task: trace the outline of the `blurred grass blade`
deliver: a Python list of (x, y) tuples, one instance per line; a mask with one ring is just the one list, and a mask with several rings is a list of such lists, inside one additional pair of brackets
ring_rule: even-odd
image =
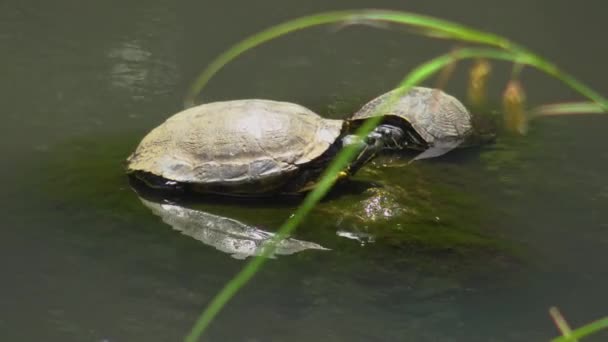
[(405, 12), (378, 10), (352, 10), (348, 11), (327, 12), (295, 19), (271, 27), (239, 42), (213, 60), (203, 72), (198, 76), (188, 92), (185, 101), (186, 106), (192, 106), (201, 90), (216, 73), (225, 65), (243, 53), (266, 42), (294, 31), (321, 25), (333, 23), (342, 23), (346, 25), (354, 23), (388, 22), (411, 26), (422, 29), (437, 36), (473, 43), (484, 44), (509, 49), (524, 50), (505, 38), (486, 32), (471, 29), (455, 23), (431, 17)]
[(487, 102), (487, 95), (488, 79), (492, 69), (491, 65), (487, 59), (477, 58), (469, 72), (469, 79), (467, 93), (468, 104), (475, 108), (484, 108)]
[[(349, 11), (327, 12), (291, 20), (269, 28), (251, 36), (234, 45), (214, 59), (204, 71), (198, 76), (186, 95), (185, 106), (192, 106), (199, 93), (212, 77), (228, 63), (243, 53), (263, 43), (297, 30), (325, 24), (336, 23), (379, 21), (391, 22), (423, 29), (444, 37), (471, 43), (487, 45), (503, 49), (509, 53), (500, 59), (532, 65), (550, 75), (560, 80), (584, 96), (596, 102), (603, 108), (608, 110), (608, 100), (571, 76), (562, 72), (556, 66), (503, 37), (489, 33), (473, 29), (451, 22), (431, 17), (405, 12), (377, 10), (353, 10)], [(484, 57), (483, 55), (471, 55), (463, 58)], [(488, 58), (495, 58), (491, 56), (484, 56)]]
[(598, 104), (594, 102), (571, 102), (565, 103), (549, 104), (540, 106), (532, 110), (531, 113), (534, 117), (543, 116), (570, 115), (579, 114), (603, 114), (608, 112), (607, 110), (603, 108)]
[(558, 329), (564, 337), (568, 339), (568, 341), (574, 342), (578, 342), (578, 340), (572, 336), (572, 332), (567, 322), (557, 307), (552, 307), (549, 309), (549, 313)]
[(555, 65), (537, 56), (530, 54), (525, 54), (515, 51), (509, 51), (492, 48), (463, 48), (435, 58), (428, 61), (424, 64), (433, 65), (442, 68), (458, 60), (476, 58), (486, 58), (514, 62), (523, 65), (531, 66), (552, 76), (562, 81), (571, 88), (586, 97), (594, 101), (600, 108), (604, 108), (608, 113), (608, 99), (606, 99), (598, 93), (589, 88), (569, 75), (559, 70)]
[(599, 332), (599, 331), (608, 329), (608, 316), (601, 319), (585, 325), (581, 327), (571, 331), (570, 336), (561, 336), (556, 338), (551, 341), (553, 342), (573, 342), (593, 334)]
[[(191, 106), (202, 89), (216, 73), (228, 63), (243, 53), (265, 42), (294, 31), (323, 24), (376, 21), (402, 24), (422, 29), (436, 36), (492, 46), (496, 48), (464, 48), (432, 59), (411, 71), (399, 86), (400, 91), (396, 91), (386, 104), (377, 110), (382, 111), (392, 106), (398, 98), (410, 88), (426, 79), (451, 64), (462, 59), (475, 58), (485, 58), (503, 60), (532, 66), (560, 80), (583, 95), (597, 103), (599, 107), (608, 110), (608, 100), (569, 75), (564, 73), (551, 63), (502, 37), (493, 34), (471, 29), (461, 25), (431, 17), (404, 12), (373, 10), (355, 10), (353, 11), (328, 12), (292, 20), (272, 27), (249, 37), (233, 46), (217, 57), (198, 77), (186, 96), (186, 104)], [(266, 257), (273, 253), (277, 242), (289, 235), (331, 188), (339, 174), (354, 157), (357, 151), (353, 148), (345, 148), (335, 157), (321, 177), (316, 188), (310, 192), (292, 216), (281, 227), (273, 239), (266, 245), (261, 255), (250, 260), (244, 267), (212, 300), (198, 319), (185, 340), (189, 342), (197, 341), (213, 319), (227, 302), (246, 284), (266, 261)], [(357, 134), (364, 136), (378, 124), (380, 117), (368, 119), (358, 130)]]
[[(301, 205), (297, 209), (293, 215), (281, 226), (277, 233), (269, 243), (265, 245), (261, 254), (255, 257), (231, 280), (226, 285), (213, 299), (199, 318), (193, 328), (190, 334), (185, 339), (186, 342), (196, 342), (216, 315), (235, 294), (238, 290), (244, 286), (266, 261), (276, 248), (277, 243), (286, 237), (303, 221), (306, 216), (327, 193), (334, 184), (339, 172), (343, 170), (346, 166), (357, 154), (357, 149), (352, 146), (342, 150), (334, 159), (321, 177), (319, 182), (313, 191), (308, 194)], [(378, 124), (380, 117), (368, 119), (359, 129), (356, 133), (362, 136), (367, 134)]]
[[(277, 243), (286, 237), (303, 221), (305, 217), (327, 193), (333, 185), (338, 175), (356, 155), (357, 150), (351, 147), (343, 149), (333, 160), (323, 174), (314, 190), (309, 193), (293, 215), (282, 225), (270, 243), (266, 245), (261, 254), (255, 257), (245, 265), (243, 269), (231, 280), (226, 285), (212, 300), (205, 310), (197, 320), (190, 333), (185, 339), (186, 342), (196, 342), (216, 315), (226, 304), (251, 278), (265, 262), (268, 256), (273, 253)], [(376, 109), (376, 113), (382, 113), (392, 108), (399, 98), (414, 86), (430, 77), (445, 66), (441, 63), (425, 63), (412, 71), (398, 86), (399, 90), (394, 92), (388, 101)], [(365, 136), (380, 122), (381, 116), (369, 118), (356, 132), (359, 136)]]
[(505, 128), (508, 132), (524, 135), (527, 133), (528, 124), (528, 120), (525, 108), (525, 93), (519, 81), (515, 80), (508, 81), (508, 83), (503, 96), (503, 112)]
[[(457, 61), (456, 60), (447, 65), (439, 72), (435, 82), (434, 84), (434, 88), (439, 89), (444, 89), (446, 88), (449, 81), (452, 77), (456, 69), (457, 65)], [(457, 52), (457, 49), (452, 50)]]
[[(306, 216), (331, 188), (338, 174), (354, 158), (356, 150), (350, 148), (345, 148), (334, 159), (321, 177), (317, 187), (307, 195), (292, 217), (283, 224), (275, 236), (260, 255), (248, 262), (244, 267), (212, 300), (197, 320), (190, 333), (184, 341), (188, 342), (197, 341), (213, 319), (232, 297), (238, 292), (266, 261), (266, 257), (272, 254), (277, 242), (289, 235), (303, 220)], [(399, 85), (400, 91), (395, 92), (386, 105), (378, 107), (377, 112), (384, 111), (395, 103), (398, 98), (413, 86), (427, 79), (454, 61), (462, 59), (483, 57), (511, 61), (516, 60), (521, 63), (532, 65), (542, 70), (549, 69), (553, 66), (530, 56), (519, 56), (515, 53), (497, 49), (479, 48), (465, 48), (435, 58), (419, 66), (410, 72), (407, 76)], [(372, 117), (363, 124), (356, 133), (362, 136), (367, 135), (378, 123), (381, 117)]]

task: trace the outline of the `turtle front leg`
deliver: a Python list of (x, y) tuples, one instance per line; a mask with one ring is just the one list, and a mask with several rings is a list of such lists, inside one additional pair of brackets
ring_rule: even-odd
[(358, 154), (346, 170), (347, 175), (353, 175), (365, 164), (370, 161), (383, 149), (396, 149), (403, 148), (406, 140), (404, 131), (400, 128), (395, 126), (383, 124), (378, 126), (365, 137), (361, 138), (356, 135), (347, 135), (342, 140), (343, 147), (350, 146), (355, 146), (359, 150)]

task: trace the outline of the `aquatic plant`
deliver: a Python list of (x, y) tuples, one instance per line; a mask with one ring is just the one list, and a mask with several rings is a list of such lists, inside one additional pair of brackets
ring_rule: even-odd
[(608, 327), (608, 316), (585, 325), (574, 330), (572, 330), (566, 320), (561, 313), (556, 307), (551, 307), (549, 312), (554, 322), (559, 330), (563, 335), (554, 339), (551, 342), (576, 342), (582, 338), (590, 335)]
[[(403, 25), (415, 28), (417, 33), (436, 38), (449, 39), (474, 45), (470, 47), (461, 48), (431, 59), (409, 72), (395, 88), (399, 89), (387, 103), (376, 111), (380, 112), (391, 107), (401, 95), (410, 88), (427, 79), (458, 61), (466, 59), (492, 59), (515, 63), (512, 81), (508, 84), (504, 96), (506, 128), (515, 132), (524, 133), (526, 123), (531, 117), (591, 111), (604, 113), (608, 112), (608, 100), (570, 75), (562, 71), (554, 64), (506, 38), (487, 32), (477, 30), (442, 19), (405, 12), (378, 10), (352, 10), (348, 11), (328, 12), (294, 19), (272, 27), (251, 36), (235, 44), (212, 61), (197, 78), (184, 100), (187, 106), (193, 105), (200, 92), (215, 74), (227, 64), (245, 52), (261, 44), (295, 31), (326, 24), (339, 23), (347, 24), (384, 23)], [(334, 183), (338, 174), (355, 156), (356, 149), (346, 148), (337, 155), (324, 172), (316, 188), (309, 193), (298, 208), (280, 228), (272, 241), (266, 245), (262, 253), (248, 262), (243, 268), (211, 301), (197, 320), (185, 341), (190, 342), (197, 341), (217, 314), (239, 290), (252, 278), (273, 252), (278, 242), (287, 237), (303, 220), (306, 216), (327, 193)], [(553, 105), (532, 111), (533, 116), (526, 113), (523, 89), (516, 79), (521, 72), (524, 66), (535, 68), (562, 82), (591, 101), (575, 105)], [(364, 136), (376, 126), (380, 117), (368, 119), (359, 129), (357, 134)], [(588, 332), (603, 328), (608, 324), (596, 324), (589, 329), (572, 331), (572, 336), (583, 336)], [(472, 94), (480, 104), (483, 100), (483, 93)]]

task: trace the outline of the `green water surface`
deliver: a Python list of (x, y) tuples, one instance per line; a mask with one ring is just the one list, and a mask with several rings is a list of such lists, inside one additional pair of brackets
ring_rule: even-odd
[[(503, 34), (543, 54), (602, 93), (606, 91), (605, 3), (595, 2), (576, 4), (566, 1), (297, 1), (101, 1), (90, 3), (68, 0), (23, 2), (7, 0), (0, 3), (1, 91), (2, 220), (0, 231), (0, 341), (180, 341), (209, 300), (245, 263), (216, 244), (231, 241), (233, 249), (269, 236), (297, 208), (298, 200), (231, 201), (219, 198), (166, 199), (150, 196), (140, 199), (123, 173), (124, 161), (145, 133), (181, 108), (182, 97), (193, 78), (212, 58), (240, 38), (283, 20), (323, 10), (374, 7), (421, 12)], [(557, 304), (574, 327), (608, 314), (606, 255), (608, 248), (608, 153), (606, 149), (607, 116), (544, 118), (533, 123), (528, 137), (500, 136), (494, 145), (457, 151), (439, 159), (409, 164), (404, 156), (384, 156), (362, 170), (354, 181), (335, 190), (313, 212), (284, 249), (239, 293), (211, 326), (205, 341), (545, 341), (557, 334), (546, 311)], [(454, 44), (376, 28), (331, 26), (298, 33), (249, 52), (213, 79), (199, 101), (258, 97), (300, 103), (327, 117), (343, 118), (371, 98), (391, 89), (406, 72), (427, 58), (452, 48)], [(557, 82), (526, 70), (522, 77), (532, 104), (579, 99)], [(498, 101), (510, 66), (496, 65), (489, 93)], [(465, 94), (466, 65), (461, 64), (446, 89), (460, 98)]]

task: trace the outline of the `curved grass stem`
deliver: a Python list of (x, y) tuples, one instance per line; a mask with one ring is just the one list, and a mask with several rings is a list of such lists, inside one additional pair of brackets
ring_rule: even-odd
[[(334, 23), (387, 22), (409, 26), (421, 29), (423, 33), (431, 36), (490, 46), (497, 50), (511, 53), (500, 57), (487, 57), (519, 63), (524, 63), (536, 67), (566, 84), (579, 93), (597, 103), (604, 109), (608, 111), (608, 100), (570, 75), (563, 72), (550, 62), (534, 54), (523, 47), (510, 41), (506, 38), (490, 33), (469, 28), (465, 26), (437, 18), (406, 12), (379, 10), (352, 10), (350, 11), (327, 12), (295, 19), (271, 27), (247, 38), (237, 43), (214, 59), (195, 80), (188, 92), (184, 101), (186, 106), (192, 106), (197, 96), (213, 76), (227, 64), (245, 52), (273, 39), (277, 38), (294, 31), (321, 25)], [(463, 58), (472, 58), (476, 56), (463, 57)], [(465, 51), (459, 54), (467, 54)], [(484, 57), (483, 54), (476, 57)]]
[(525, 51), (521, 48), (507, 39), (490, 33), (472, 29), (452, 22), (428, 16), (405, 12), (382, 10), (350, 10), (346, 11), (326, 12), (295, 19), (273, 26), (249, 37), (237, 43), (214, 59), (203, 72), (199, 74), (189, 91), (185, 99), (186, 106), (192, 106), (196, 97), (213, 76), (228, 63), (243, 53), (264, 43), (292, 32), (320, 25), (335, 23), (359, 23), (380, 21), (405, 25), (421, 29), (422, 33), (431, 36), (493, 46), (505, 49)]
[[(432, 59), (412, 70), (398, 86), (399, 88), (378, 112), (388, 109), (411, 87), (427, 79), (446, 66), (459, 60), (473, 58), (488, 58), (528, 65), (536, 68), (556, 78), (596, 103), (604, 110), (608, 110), (608, 100), (571, 76), (561, 71), (553, 64), (505, 38), (489, 33), (472, 29), (461, 25), (435, 18), (406, 12), (371, 10), (356, 10), (354, 11), (328, 12), (292, 20), (272, 27), (249, 37), (233, 46), (215, 58), (198, 77), (188, 93), (185, 101), (187, 105), (192, 105), (200, 92), (213, 76), (227, 64), (243, 53), (261, 44), (294, 31), (324, 24), (375, 21), (397, 23), (418, 28), (428, 35), (490, 46), (492, 48), (463, 48)], [(215, 317), (228, 302), (255, 274), (273, 252), (277, 242), (289, 235), (332, 187), (339, 172), (344, 169), (354, 157), (356, 151), (351, 148), (345, 148), (334, 158), (322, 176), (316, 188), (308, 194), (292, 216), (281, 226), (277, 234), (265, 247), (261, 255), (251, 259), (235, 277), (227, 283), (224, 287), (212, 300), (197, 320), (185, 341), (190, 342), (197, 341)], [(356, 132), (361, 136), (367, 135), (378, 123), (381, 117), (371, 117)]]
[[(334, 158), (321, 177), (315, 189), (310, 192), (295, 212), (279, 229), (277, 233), (265, 247), (262, 253), (250, 260), (238, 274), (226, 284), (222, 290), (215, 296), (197, 320), (190, 333), (185, 339), (186, 342), (196, 342), (220, 310), (251, 278), (265, 262), (267, 257), (272, 254), (278, 242), (287, 236), (298, 226), (321, 199), (326, 195), (333, 185), (339, 172), (343, 170), (356, 155), (357, 150), (353, 148), (345, 148)], [(430, 77), (442, 68), (444, 63), (450, 63), (449, 54), (435, 59), (433, 63), (426, 63), (412, 70), (398, 85), (398, 90), (393, 93), (387, 102), (377, 108), (375, 112), (382, 112), (390, 110), (400, 97), (412, 87)], [(372, 116), (355, 132), (360, 136), (366, 136), (380, 122), (381, 116)]]

